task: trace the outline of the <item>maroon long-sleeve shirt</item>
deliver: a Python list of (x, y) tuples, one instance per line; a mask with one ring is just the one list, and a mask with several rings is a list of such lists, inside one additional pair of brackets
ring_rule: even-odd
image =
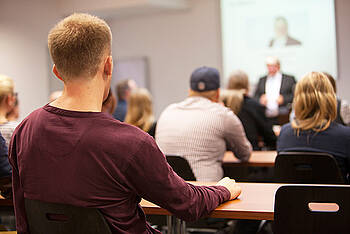
[(229, 191), (221, 186), (195, 186), (187, 183), (175, 174), (158, 148), (152, 137), (135, 127), (120, 122), (114, 119), (107, 114), (99, 112), (80, 112), (64, 110), (47, 105), (31, 113), (17, 128), (11, 140), (9, 157), (13, 170), (13, 185), (17, 232), (20, 234), (29, 232), (25, 213), (24, 198), (33, 199), (57, 203), (64, 203), (78, 206), (99, 208), (110, 226), (112, 233), (157, 233), (145, 221), (145, 216), (139, 204), (140, 200), (144, 198), (168, 210), (176, 216), (185, 220), (193, 220), (208, 214), (221, 203), (229, 199), (230, 195)]

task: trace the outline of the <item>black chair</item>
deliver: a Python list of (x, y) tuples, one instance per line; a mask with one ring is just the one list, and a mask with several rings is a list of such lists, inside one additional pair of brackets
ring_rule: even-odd
[(72, 233), (77, 234), (111, 234), (111, 231), (107, 223), (102, 215), (97, 209), (93, 208), (76, 207), (71, 205), (51, 203), (35, 200), (25, 199), (25, 207), (29, 228), (31, 234), (68, 234)]
[(316, 184), (344, 184), (345, 182), (337, 163), (333, 156), (325, 153), (309, 152), (280, 152), (276, 158), (275, 163), (274, 169), (275, 177), (276, 182), (283, 183), (293, 183)]
[(187, 181), (196, 181), (196, 179), (190, 166), (188, 162), (185, 158), (178, 156), (170, 155), (166, 155), (166, 158), (169, 164), (178, 175), (182, 178)]
[(336, 233), (341, 234), (350, 232), (350, 186), (341, 185), (327, 186), (316, 186), (286, 185), (288, 186), (283, 186), (278, 189), (275, 196), (274, 217), (274, 233), (277, 234), (332, 234)]

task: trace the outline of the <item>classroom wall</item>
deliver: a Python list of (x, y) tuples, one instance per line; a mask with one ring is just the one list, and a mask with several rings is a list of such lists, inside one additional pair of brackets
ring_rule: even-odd
[(154, 101), (154, 106), (157, 117), (165, 107), (171, 103), (183, 100), (187, 95), (189, 87), (189, 78), (192, 71), (196, 68), (203, 65), (211, 66), (221, 68), (221, 44), (219, 10), (219, 1), (207, 0), (190, 0), (191, 7), (189, 10), (166, 13), (162, 13), (152, 16), (113, 20), (109, 21), (113, 34), (113, 49), (114, 59), (126, 57), (132, 57), (147, 56), (149, 63), (150, 86)]
[(22, 118), (35, 109), (47, 103), (48, 97), (47, 40), (47, 35), (49, 30), (56, 20), (56, 7), (53, 1), (37, 0), (26, 1), (16, 0), (1, 0), (0, 5), (0, 73), (5, 74), (13, 78), (15, 82), (15, 88), (19, 95), (21, 116)]

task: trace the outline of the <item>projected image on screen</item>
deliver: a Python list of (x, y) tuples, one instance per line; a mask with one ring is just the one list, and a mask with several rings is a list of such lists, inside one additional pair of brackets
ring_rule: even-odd
[(296, 0), (292, 1), (286, 0), (221, 0), (221, 14), (223, 49), (223, 59), (224, 77), (227, 79), (232, 70), (241, 69), (248, 73), (251, 84), (256, 84), (259, 78), (267, 73), (265, 61), (268, 56), (276, 56), (281, 62), (281, 69), (283, 73), (293, 75), (298, 79), (307, 72), (314, 71), (326, 71), (336, 77), (337, 73), (334, 4), (333, 0)]
[(275, 33), (274, 37), (270, 40), (269, 45), (269, 47), (281, 47), (290, 46), (301, 45), (301, 42), (290, 35), (288, 31), (288, 23), (285, 17), (281, 16), (275, 18), (274, 25), (274, 33)]

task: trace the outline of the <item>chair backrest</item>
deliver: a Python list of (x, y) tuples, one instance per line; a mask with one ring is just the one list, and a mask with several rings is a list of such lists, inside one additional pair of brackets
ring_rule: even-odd
[(29, 228), (31, 234), (63, 234), (67, 233), (78, 234), (111, 234), (111, 231), (107, 223), (102, 215), (97, 209), (80, 207), (64, 204), (51, 203), (35, 200), (25, 199), (25, 207)]
[(275, 194), (274, 217), (274, 234), (297, 234), (301, 233), (306, 234), (316, 234), (350, 233), (350, 186), (342, 185), (327, 186), (287, 185), (279, 188)]
[(333, 156), (325, 153), (309, 152), (280, 152), (276, 158), (275, 163), (274, 170), (276, 182), (285, 183), (294, 183), (317, 184), (345, 184), (344, 179), (337, 163)]
[(188, 162), (185, 158), (178, 156), (170, 155), (166, 155), (166, 158), (169, 164), (178, 175), (182, 178), (187, 181), (196, 181), (196, 179), (190, 166)]

